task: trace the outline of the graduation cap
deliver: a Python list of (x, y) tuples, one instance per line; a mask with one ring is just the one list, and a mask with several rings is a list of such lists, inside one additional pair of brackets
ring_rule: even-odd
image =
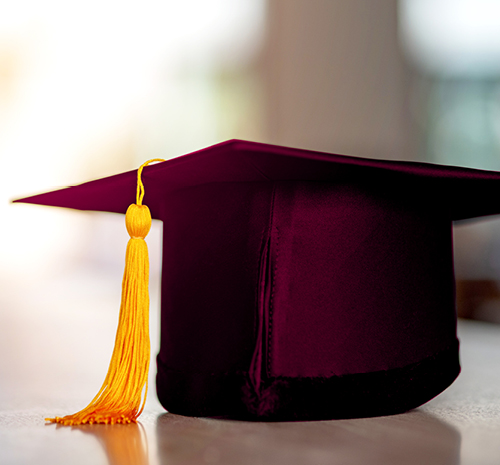
[[(161, 347), (157, 359), (157, 397), (169, 412), (186, 415), (265, 420), (293, 420), (361, 417), (401, 413), (425, 403), (447, 388), (459, 374), (452, 240), (452, 221), (500, 213), (500, 173), (421, 163), (365, 159), (234, 140), (133, 171), (16, 201), (88, 210), (126, 213), (143, 181), (151, 216), (164, 222), (161, 309)], [(133, 400), (114, 407), (115, 398), (103, 401), (107, 408), (97, 405), (109, 392), (110, 374), (86, 416), (55, 418), (61, 422), (135, 421), (140, 412), (137, 396), (144, 379), (145, 355), (138, 355), (140, 368), (125, 368), (118, 377), (122, 391), (134, 390)], [(115, 350), (132, 354), (145, 348), (144, 317), (139, 322), (125, 323), (129, 335), (119, 328)], [(134, 319), (135, 305), (146, 305), (147, 296), (135, 300), (121, 320)], [(143, 242), (144, 232), (131, 232), (133, 242)]]

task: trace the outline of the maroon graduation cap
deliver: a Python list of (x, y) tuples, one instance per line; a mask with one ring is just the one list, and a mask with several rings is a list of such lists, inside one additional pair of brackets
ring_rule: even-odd
[[(169, 412), (186, 415), (265, 420), (293, 420), (347, 418), (401, 413), (425, 403), (447, 388), (459, 374), (451, 221), (500, 213), (500, 173), (421, 163), (364, 159), (234, 140), (144, 168), (142, 176), (146, 191), (144, 200), (153, 217), (163, 221), (163, 250), (161, 324), (161, 347), (157, 359), (157, 397)], [(135, 199), (137, 171), (130, 172), (19, 200), (27, 203), (123, 213)]]

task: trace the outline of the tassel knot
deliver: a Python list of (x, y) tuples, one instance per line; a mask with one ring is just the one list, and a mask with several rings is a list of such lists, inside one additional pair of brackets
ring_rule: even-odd
[(150, 231), (152, 220), (149, 208), (145, 205), (131, 204), (127, 210), (125, 219), (126, 225), (127, 230), (131, 238), (139, 238), (144, 239)]

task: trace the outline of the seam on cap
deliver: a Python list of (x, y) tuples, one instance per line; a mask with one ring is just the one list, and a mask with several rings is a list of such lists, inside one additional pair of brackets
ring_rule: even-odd
[[(271, 358), (273, 330), (273, 309), (275, 289), (275, 284), (277, 272), (278, 263), (279, 259), (279, 230), (275, 228), (276, 233), (275, 242), (275, 248), (274, 267), (272, 271), (272, 286), (269, 305), (269, 321), (268, 325), (267, 358), (267, 376), (271, 378)], [(271, 237), (270, 243), (271, 247), (269, 260), (271, 261), (274, 254), (272, 253), (273, 247), (272, 248), (273, 238)]]
[[(266, 334), (265, 342), (265, 354), (266, 377), (269, 377), (271, 372), (270, 368), (271, 362), (271, 358), (270, 351), (271, 353), (272, 325), (272, 306), (274, 291), (275, 270), (272, 270), (272, 280), (269, 284), (272, 286), (269, 304), (269, 315), (262, 314), (264, 318), (267, 318), (268, 322)], [(273, 185), (270, 210), (268, 234), (269, 241), (268, 260), (267, 268), (272, 266), (273, 236), (273, 231), (275, 207), (277, 184), (274, 180)], [(265, 311), (265, 305), (263, 310)]]

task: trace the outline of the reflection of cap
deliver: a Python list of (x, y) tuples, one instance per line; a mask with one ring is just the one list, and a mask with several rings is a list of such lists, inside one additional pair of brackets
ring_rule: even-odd
[[(451, 221), (499, 213), (500, 173), (418, 163), (362, 159), (241, 141), (231, 141), (145, 168), (142, 175), (146, 191), (144, 199), (154, 217), (163, 221), (162, 321), (161, 348), (158, 357), (157, 391), (160, 401), (170, 412), (188, 415), (281, 420), (371, 416), (402, 412), (426, 402), (449, 386), (459, 373), (455, 307)], [(137, 171), (133, 171), (21, 200), (30, 203), (124, 213), (134, 199)]]

